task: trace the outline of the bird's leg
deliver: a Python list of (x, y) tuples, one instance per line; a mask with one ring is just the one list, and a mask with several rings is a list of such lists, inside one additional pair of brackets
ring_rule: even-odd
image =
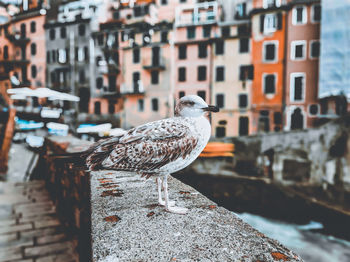
[[(159, 177), (157, 177), (157, 181), (158, 193), (158, 201), (159, 205), (165, 206), (165, 202), (162, 198), (162, 188), (164, 191), (164, 185), (162, 185), (162, 179)], [(169, 201), (169, 205), (172, 206), (176, 205), (175, 204), (175, 201)]]
[(187, 210), (189, 209), (180, 207), (172, 206), (170, 204), (170, 203), (168, 195), (168, 188), (167, 179), (168, 175), (165, 175), (163, 180), (163, 184), (165, 197), (165, 206), (166, 210), (173, 213), (181, 214), (185, 214), (189, 211)]

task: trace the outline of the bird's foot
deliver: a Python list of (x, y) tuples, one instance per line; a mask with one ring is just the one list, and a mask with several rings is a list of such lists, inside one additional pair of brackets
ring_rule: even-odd
[[(164, 200), (161, 199), (158, 201), (159, 205), (164, 206), (166, 205)], [(169, 201), (169, 206), (175, 206), (175, 201)]]
[(186, 214), (188, 211), (188, 209), (183, 207), (169, 206), (165, 209), (169, 212), (177, 214)]

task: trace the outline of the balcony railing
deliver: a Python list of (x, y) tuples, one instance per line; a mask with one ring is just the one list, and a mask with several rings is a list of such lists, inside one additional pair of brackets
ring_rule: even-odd
[(133, 85), (122, 84), (121, 89), (121, 94), (124, 95), (143, 95), (145, 93), (142, 81), (140, 80), (138, 80), (138, 81), (132, 84)]
[(5, 35), (8, 40), (16, 45), (28, 44), (27, 43), (31, 40), (29, 38), (21, 36), (20, 34), (16, 32), (17, 33), (8, 33)]
[(142, 62), (143, 68), (147, 70), (165, 70), (166, 68), (165, 58), (163, 57), (153, 58), (155, 57), (147, 57), (142, 60)]
[(103, 87), (100, 91), (100, 96), (105, 97), (110, 97), (108, 98), (115, 97), (120, 97), (120, 95), (121, 95), (119, 90), (118, 90), (117, 86), (112, 86), (106, 87), (107, 86)]
[(28, 64), (29, 62), (29, 60), (25, 59), (21, 58), (23, 57), (17, 56), (11, 56), (6, 59), (0, 60), (0, 64)]

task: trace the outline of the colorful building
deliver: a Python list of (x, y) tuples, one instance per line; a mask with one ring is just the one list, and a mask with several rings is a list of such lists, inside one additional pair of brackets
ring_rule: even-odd
[(312, 127), (317, 124), (320, 111), (318, 99), (319, 60), (320, 50), (320, 30), (321, 8), (320, 1), (306, 1), (302, 3), (291, 1), (288, 6), (289, 10), (286, 14), (287, 27), (286, 34), (286, 53), (285, 76), (285, 102), (286, 106), (285, 111), (285, 119), (284, 130), (300, 129)]

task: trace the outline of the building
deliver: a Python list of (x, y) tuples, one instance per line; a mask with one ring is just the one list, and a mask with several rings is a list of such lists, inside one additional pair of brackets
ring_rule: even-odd
[[(45, 54), (45, 36), (43, 26), (45, 19), (46, 11), (45, 9), (46, 5), (45, 1), (23, 1), (18, 10), (14, 9), (10, 10), (10, 5), (7, 11), (10, 15), (5, 23), (0, 25), (2, 50), (2, 57), (0, 64), (2, 75), (2, 84), (6, 89), (10, 87), (15, 88), (23, 87), (36, 88), (45, 86), (46, 71)], [(39, 102), (37, 98), (33, 98), (32, 101), (20, 100), (15, 100), (15, 105), (21, 105), (26, 108), (27, 113), (39, 106)]]
[(73, 113), (78, 112), (78, 122), (92, 121), (95, 122), (102, 122), (108, 120), (115, 120), (112, 116), (105, 118), (100, 118), (101, 109), (92, 109), (90, 105), (92, 99), (99, 95), (96, 92), (96, 73), (95, 48), (92, 36), (99, 28), (99, 23), (104, 20), (100, 18), (105, 14), (106, 1), (71, 1), (67, 3), (63, 2), (55, 6), (56, 10), (47, 20), (45, 24), (46, 43), (47, 81), (47, 86), (52, 89), (62, 92), (66, 92), (74, 95), (79, 96), (80, 100), (78, 104), (65, 101), (62, 106), (64, 110)]
[(253, 3), (253, 9), (251, 13), (252, 33), (252, 63), (254, 67), (254, 77), (252, 87), (252, 96), (251, 101), (253, 114), (252, 133), (263, 132), (278, 131), (282, 130), (283, 120), (285, 89), (285, 78), (286, 40), (286, 27), (285, 17), (287, 12), (280, 0), (255, 0)]
[(285, 90), (285, 117), (284, 130), (289, 130), (309, 128), (317, 125), (318, 119), (320, 112), (318, 98), (319, 58), (320, 52), (320, 30), (321, 8), (320, 1), (303, 1), (305, 2), (290, 1), (286, 14), (286, 39)]
[(213, 59), (213, 54), (212, 50), (213, 46), (211, 40), (216, 34), (218, 18), (218, 6), (217, 2), (207, 2), (203, 3), (196, 3), (191, 5), (181, 6), (177, 7), (176, 13), (174, 30), (175, 58), (175, 82), (174, 95), (176, 99), (186, 95), (197, 95), (203, 98), (207, 103), (211, 103), (211, 86), (212, 78), (211, 63)]
[(248, 14), (250, 13), (252, 1), (222, 1), (222, 11), (221, 20), (218, 24), (216, 36), (213, 40), (214, 46), (213, 50), (212, 75), (212, 101), (220, 108), (220, 112), (212, 115), (212, 134), (218, 137), (230, 136), (247, 135), (251, 133), (252, 122), (251, 105), (251, 88), (254, 75), (254, 70), (250, 53), (251, 49), (251, 26)]

